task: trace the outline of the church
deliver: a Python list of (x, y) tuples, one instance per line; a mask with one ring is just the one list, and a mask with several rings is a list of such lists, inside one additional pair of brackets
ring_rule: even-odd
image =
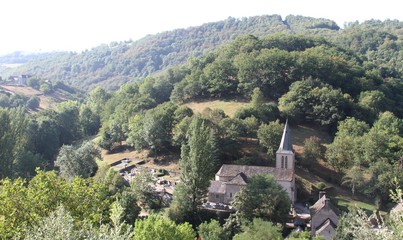
[(215, 175), (215, 179), (211, 183), (209, 188), (208, 199), (209, 202), (225, 204), (230, 204), (234, 197), (235, 193), (239, 191), (248, 184), (248, 179), (256, 175), (263, 174), (272, 174), (278, 184), (282, 186), (287, 193), (293, 204), (296, 200), (295, 175), (294, 173), (295, 169), (295, 153), (292, 146), (291, 137), (291, 131), (288, 124), (288, 121), (286, 121), (279, 147), (276, 153), (276, 167), (237, 165), (224, 164)]

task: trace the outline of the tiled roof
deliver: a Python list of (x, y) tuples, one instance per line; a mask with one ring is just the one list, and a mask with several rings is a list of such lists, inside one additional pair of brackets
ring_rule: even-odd
[(225, 188), (224, 183), (223, 185), (221, 181), (211, 181), (209, 189), (210, 194), (211, 193), (217, 193), (224, 194), (225, 192)]
[(327, 198), (325, 194), (315, 203), (315, 204), (310, 207), (311, 216), (312, 216), (318, 212), (322, 209), (326, 207), (330, 208), (336, 215), (339, 215), (339, 210), (331, 203), (330, 202), (328, 198)]
[(283, 181), (292, 181), (293, 179), (294, 174), (292, 170), (286, 169), (279, 169), (271, 167), (261, 166), (238, 165), (232, 165), (224, 164), (217, 173), (216, 175), (226, 177), (235, 177), (236, 175), (240, 173), (244, 173), (248, 178), (261, 174), (269, 174), (273, 175), (276, 180)]

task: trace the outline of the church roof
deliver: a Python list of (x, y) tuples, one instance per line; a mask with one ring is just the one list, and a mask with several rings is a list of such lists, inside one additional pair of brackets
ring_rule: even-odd
[(281, 181), (292, 181), (293, 179), (294, 174), (292, 170), (290, 169), (280, 169), (271, 167), (263, 166), (236, 165), (224, 164), (223, 164), (219, 171), (215, 174), (222, 177), (234, 177), (238, 175), (240, 173), (242, 173), (248, 178), (261, 174), (269, 174), (273, 175), (276, 180)]
[(291, 139), (291, 131), (288, 124), (288, 120), (286, 120), (285, 126), (283, 132), (281, 141), (278, 149), (277, 152), (282, 152), (289, 151), (293, 152), (292, 144)]

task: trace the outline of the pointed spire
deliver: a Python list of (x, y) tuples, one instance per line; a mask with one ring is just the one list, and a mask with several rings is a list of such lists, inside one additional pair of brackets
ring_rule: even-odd
[(293, 151), (291, 139), (291, 131), (288, 125), (288, 120), (287, 118), (285, 125), (283, 132), (283, 133), (280, 145), (278, 151)]

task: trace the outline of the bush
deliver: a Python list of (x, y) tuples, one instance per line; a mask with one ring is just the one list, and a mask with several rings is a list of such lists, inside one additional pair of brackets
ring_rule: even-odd
[(326, 189), (327, 185), (323, 182), (319, 182), (316, 186), (319, 190), (323, 190)]

